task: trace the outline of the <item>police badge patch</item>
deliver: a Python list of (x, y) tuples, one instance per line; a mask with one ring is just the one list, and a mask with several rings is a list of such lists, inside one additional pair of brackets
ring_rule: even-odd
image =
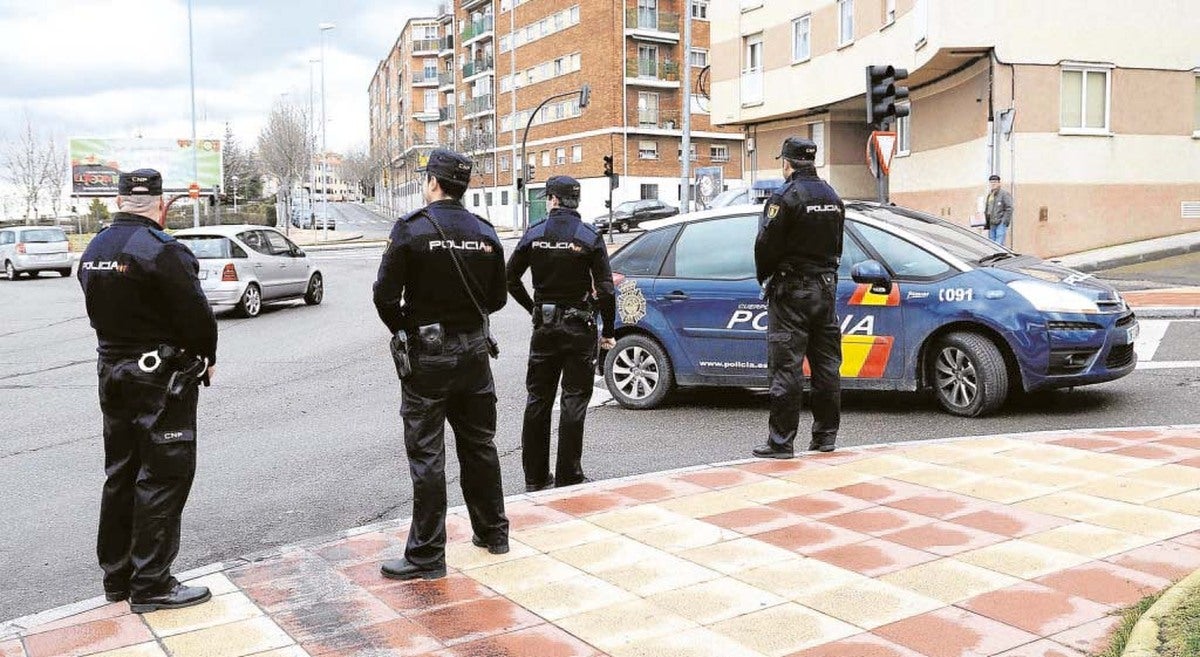
[(777, 204), (771, 204), (767, 209), (767, 219), (771, 220), (775, 219), (778, 215), (781, 207)]
[(622, 322), (629, 324), (635, 324), (642, 320), (647, 314), (647, 303), (644, 295), (637, 285), (636, 281), (628, 280), (619, 285), (618, 292), (617, 309)]

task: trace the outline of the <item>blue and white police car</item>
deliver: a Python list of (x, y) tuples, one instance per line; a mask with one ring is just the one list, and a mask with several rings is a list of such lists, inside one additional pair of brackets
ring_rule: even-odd
[[(1114, 380), (1132, 373), (1136, 365), (1134, 346), (1140, 328), (1135, 316), (1116, 290), (1092, 277), (1038, 258), (1014, 253), (958, 225), (902, 207), (847, 201), (845, 245), (839, 273), (838, 308), (843, 336), (843, 389), (932, 391), (942, 408), (954, 415), (976, 418), (999, 410), (1011, 392), (1082, 386)], [(767, 307), (755, 277), (753, 249), (762, 205), (719, 208), (656, 222), (612, 257), (618, 307), (617, 344), (604, 361), (608, 391), (625, 408), (648, 409), (660, 406), (676, 386), (767, 387)]]

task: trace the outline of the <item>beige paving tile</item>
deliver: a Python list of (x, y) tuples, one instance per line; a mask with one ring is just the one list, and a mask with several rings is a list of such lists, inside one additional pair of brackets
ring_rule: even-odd
[(969, 439), (952, 443), (956, 446), (963, 449), (980, 453), (998, 453), (1020, 448), (1030, 445), (1028, 441), (1001, 437), (995, 437), (993, 438)]
[(689, 519), (683, 522), (647, 529), (631, 531), (628, 536), (633, 539), (662, 550), (675, 553), (739, 538), (741, 534), (702, 521)]
[(926, 465), (914, 469), (896, 474), (892, 478), (907, 482), (944, 490), (952, 486), (961, 486), (982, 479), (980, 475), (952, 467), (937, 465)]
[(624, 649), (635, 643), (666, 635), (678, 635), (699, 627), (696, 623), (643, 600), (631, 601), (559, 620), (556, 624), (582, 640), (610, 653)]
[(796, 602), (866, 630), (870, 630), (943, 607), (943, 602), (882, 581), (864, 577), (860, 577), (848, 582), (815, 589), (796, 598)]
[(767, 504), (781, 500), (809, 494), (816, 491), (816, 489), (793, 482), (780, 479), (770, 479), (766, 481), (757, 482), (727, 489), (731, 493), (749, 501), (759, 504)]
[(762, 653), (751, 650), (727, 637), (706, 628), (696, 628), (681, 633), (658, 636), (610, 651), (613, 657), (764, 657)]
[(880, 577), (880, 581), (914, 592), (928, 598), (935, 599), (949, 606), (980, 595), (1018, 584), (1021, 580), (1007, 575), (952, 559), (942, 559)]
[(189, 586), (200, 586), (209, 588), (212, 596), (219, 596), (239, 591), (238, 587), (223, 573), (215, 573), (204, 577), (183, 582)]
[(691, 518), (697, 518), (752, 507), (755, 503), (733, 494), (727, 490), (719, 490), (685, 496), (659, 503), (661, 507), (669, 511)]
[(1047, 495), (1020, 502), (1013, 506), (1028, 510), (1064, 518), (1080, 521), (1086, 520), (1095, 515), (1109, 510), (1122, 508), (1122, 503), (1073, 492), (1067, 491)]
[(838, 567), (816, 559), (805, 558), (797, 560), (782, 561), (733, 574), (735, 578), (756, 587), (783, 597), (794, 600), (816, 589), (844, 583), (860, 579), (861, 575)]
[(142, 615), (143, 619), (157, 636), (162, 637), (176, 635), (253, 618), (262, 615), (262, 611), (245, 595), (238, 592), (213, 597), (208, 603), (183, 609), (158, 611)]
[(162, 649), (157, 643), (151, 642), (104, 652), (92, 655), (92, 657), (168, 657)]
[(518, 591), (530, 589), (569, 579), (584, 573), (554, 558), (544, 555), (538, 555), (469, 571), (465, 573), (485, 585), (505, 595)]
[(679, 553), (680, 557), (711, 569), (727, 574), (734, 573), (775, 562), (796, 560), (800, 558), (796, 553), (750, 538), (743, 538), (698, 548)]
[(955, 558), (963, 562), (1022, 579), (1033, 579), (1050, 573), (1080, 565), (1090, 560), (1086, 557), (1058, 550), (1041, 545), (1018, 540), (1012, 540), (959, 555)]
[(795, 474), (782, 478), (814, 490), (830, 490), (865, 482), (879, 477), (875, 475), (849, 469), (843, 466), (834, 466), (830, 467), (805, 469)]
[(1006, 451), (1005, 456), (1025, 460), (1033, 464), (1053, 464), (1079, 458), (1092, 452), (1062, 446), (1039, 443), (1037, 444), (1029, 444)]
[(510, 552), (503, 555), (493, 555), (488, 550), (474, 546), (470, 541), (462, 541), (449, 544), (446, 549), (446, 562), (450, 567), (462, 570), (467, 570), (489, 566), (537, 555), (539, 551), (517, 540), (510, 538)]
[(601, 513), (589, 517), (588, 521), (596, 525), (614, 532), (625, 533), (636, 530), (656, 527), (684, 521), (688, 517), (670, 511), (655, 504), (645, 504), (629, 508)]
[(842, 465), (844, 469), (878, 477), (891, 477), (897, 473), (908, 471), (916, 468), (923, 467), (923, 463), (898, 456), (885, 454), (850, 462)]
[(1086, 455), (1060, 462), (1062, 466), (1091, 471), (1106, 475), (1125, 475), (1136, 471), (1145, 470), (1153, 464), (1145, 460), (1126, 456), (1107, 453), (1084, 453)]
[(299, 646), (298, 645), (253, 655), (253, 657), (310, 657), (309, 653)]
[(548, 555), (588, 573), (595, 573), (662, 554), (662, 551), (625, 536), (616, 536), (554, 552)]
[(795, 603), (788, 603), (711, 625), (709, 629), (733, 640), (740, 644), (769, 657), (783, 657), (807, 648), (839, 640), (860, 633), (858, 628)]
[(294, 643), (286, 633), (265, 616), (165, 638), (163, 644), (173, 657), (241, 657), (288, 646)]
[(666, 553), (633, 563), (624, 564), (609, 570), (596, 573), (596, 576), (636, 595), (644, 597), (720, 578), (722, 574), (718, 572)]
[(552, 621), (596, 610), (616, 604), (638, 600), (636, 596), (605, 581), (589, 575), (581, 575), (566, 580), (531, 589), (515, 591), (509, 595), (510, 599), (543, 618)]
[(991, 477), (1003, 476), (1023, 468), (1027, 463), (1021, 460), (1010, 458), (1001, 454), (985, 453), (987, 454), (977, 454), (956, 463), (954, 467), (970, 472)]
[(1129, 506), (1108, 511), (1094, 515), (1089, 519), (1091, 523), (1128, 532), (1160, 539), (1171, 538), (1195, 531), (1200, 530), (1200, 518), (1193, 516), (1154, 508)]
[(579, 519), (543, 526), (531, 530), (513, 532), (510, 538), (527, 545), (541, 552), (550, 552), (598, 540), (615, 536), (615, 533), (597, 526), (584, 520)]
[(1181, 486), (1187, 489), (1195, 489), (1200, 488), (1200, 468), (1174, 464), (1166, 464), (1136, 471), (1128, 474), (1129, 478), (1143, 479), (1160, 484)]
[(1030, 464), (1005, 476), (1011, 481), (1019, 481), (1045, 487), (1056, 491), (1075, 487), (1086, 482), (1100, 479), (1104, 476), (1090, 471), (1059, 466), (1035, 464)]
[(1200, 491), (1192, 491), (1190, 492), (1150, 502), (1148, 506), (1159, 509), (1195, 516), (1200, 516)]
[(902, 453), (905, 458), (931, 464), (948, 465), (978, 455), (978, 453), (964, 448), (956, 444), (948, 443), (937, 443), (905, 449)]
[(1184, 492), (1187, 488), (1181, 486), (1157, 483), (1146, 480), (1122, 477), (1106, 477), (1072, 489), (1076, 492), (1102, 498), (1137, 504), (1145, 504), (1149, 502)]
[(962, 483), (947, 486), (945, 490), (1004, 504), (1013, 504), (1021, 501), (1039, 497), (1052, 493), (1053, 489), (1025, 482), (1007, 480), (1001, 477), (995, 478), (972, 479)]
[(1101, 526), (1078, 522), (1025, 537), (1022, 540), (1095, 559), (1102, 559), (1154, 543), (1156, 539), (1146, 536), (1126, 532)]
[(646, 599), (650, 603), (702, 625), (710, 624), (784, 603), (786, 599), (731, 578), (722, 578), (654, 595)]

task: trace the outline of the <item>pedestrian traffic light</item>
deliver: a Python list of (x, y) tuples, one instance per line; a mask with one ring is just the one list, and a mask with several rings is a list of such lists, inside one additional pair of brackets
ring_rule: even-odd
[(527, 164), (527, 171), (526, 180), (531, 181), (536, 179), (535, 175), (536, 171), (535, 164), (531, 162), (532, 163)]
[(888, 65), (866, 66), (866, 89), (867, 123), (881, 127), (886, 123), (909, 115), (909, 108), (905, 105), (897, 105), (910, 97), (908, 86), (901, 86), (896, 83), (908, 78), (908, 71)]
[(614, 172), (614, 159), (611, 155), (607, 155), (603, 157), (604, 163), (604, 175), (607, 177), (611, 177)]

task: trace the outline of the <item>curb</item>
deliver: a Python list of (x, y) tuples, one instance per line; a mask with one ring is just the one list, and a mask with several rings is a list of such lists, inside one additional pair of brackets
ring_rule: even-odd
[(1159, 240), (1178, 240), (1187, 239), (1189, 234), (1170, 236), (1145, 243), (1146, 250), (1134, 253), (1101, 256), (1089, 261), (1083, 254), (1078, 254), (1058, 257), (1051, 260), (1086, 273), (1122, 267), (1165, 258), (1200, 252), (1200, 238), (1193, 238), (1189, 243), (1157, 246), (1153, 243)]
[[(381, 521), (246, 554), (228, 561), (211, 564), (175, 574), (178, 581), (185, 582), (228, 570), (247, 564), (278, 557), (295, 550), (316, 547), (335, 541), (376, 531), (384, 531), (397, 528), (411, 521), (411, 516)], [(966, 441), (997, 439), (1018, 439), (1029, 436), (1075, 435), (1081, 432), (1125, 431), (1134, 430), (1191, 430), (1200, 428), (1200, 424), (1180, 424), (1149, 426), (1122, 426), (976, 435), (934, 439), (920, 439), (853, 446), (843, 449), (867, 452), (880, 449), (919, 444), (924, 445), (949, 444)], [(93, 610), (109, 604), (102, 595), (0, 623), (0, 640), (11, 639), (28, 629), (57, 621)], [(701, 464), (607, 479), (570, 487), (576, 491), (585, 491), (596, 488), (606, 488), (618, 484), (721, 467), (731, 467), (760, 461), (756, 458), (744, 458), (727, 461)], [(551, 498), (563, 492), (555, 488), (534, 493), (521, 493), (505, 496), (505, 504)], [(466, 511), (466, 504), (446, 508), (448, 514)], [(1184, 581), (1195, 579), (1200, 586), (1200, 570)], [(1158, 657), (1152, 654), (1133, 656), (1125, 654), (1121, 657)]]
[(1200, 589), (1200, 569), (1168, 589), (1141, 617), (1135, 625), (1121, 657), (1158, 657), (1161, 644), (1158, 620), (1172, 612), (1183, 600), (1188, 595)]
[(345, 250), (366, 249), (385, 245), (387, 240), (362, 240), (361, 236), (354, 241), (346, 241), (339, 243), (326, 243), (308, 246), (300, 245), (305, 251), (316, 252)]
[(1151, 307), (1141, 308), (1133, 307), (1134, 312), (1139, 319), (1183, 319), (1200, 318), (1200, 307)]

